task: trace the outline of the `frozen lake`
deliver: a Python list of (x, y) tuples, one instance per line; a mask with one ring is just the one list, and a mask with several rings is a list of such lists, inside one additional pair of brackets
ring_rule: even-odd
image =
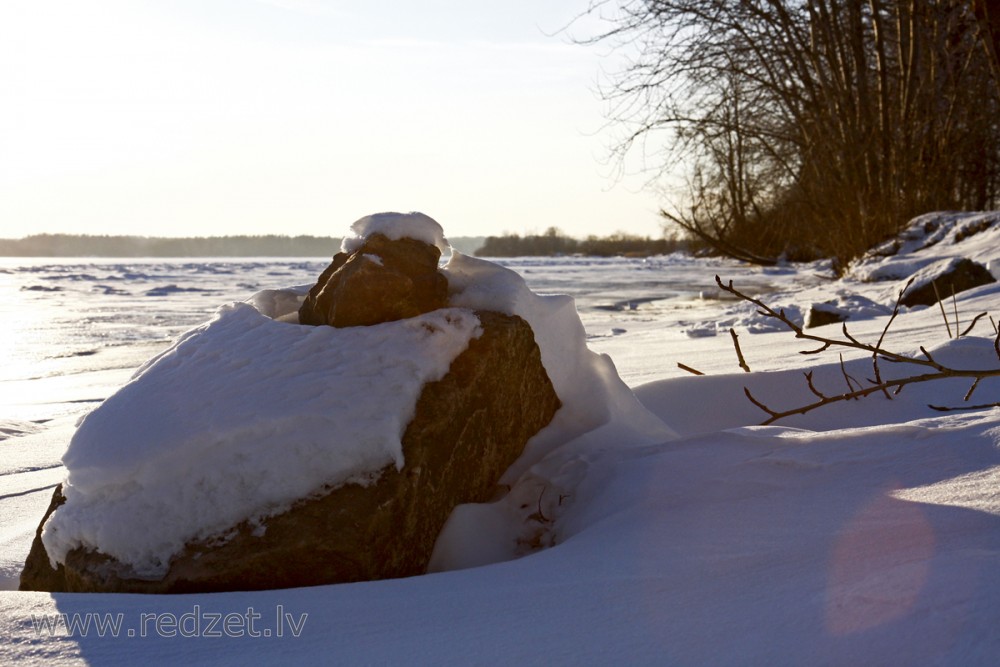
[[(0, 258), (0, 315), (4, 322), (0, 337), (5, 362), (0, 367), (0, 419), (39, 420), (66, 413), (76, 402), (94, 402), (106, 396), (106, 390), (127, 379), (127, 373), (189, 328), (209, 319), (220, 304), (243, 300), (259, 290), (312, 283), (330, 260), (323, 258), (180, 258), (176, 259), (52, 258)], [(572, 294), (590, 338), (596, 342), (644, 321), (662, 321), (667, 311), (697, 307), (701, 295), (714, 296), (712, 263), (740, 274), (744, 285), (767, 286), (768, 275), (730, 263), (672, 255), (645, 259), (619, 258), (512, 258), (497, 261), (523, 275), (534, 292)], [(59, 378), (90, 372), (94, 391), (86, 395), (61, 396)]]

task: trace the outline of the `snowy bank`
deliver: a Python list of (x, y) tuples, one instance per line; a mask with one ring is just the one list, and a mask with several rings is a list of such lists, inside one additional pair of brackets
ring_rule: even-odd
[[(757, 426), (767, 416), (746, 400), (744, 385), (772, 403), (790, 406), (809, 396), (802, 373), (812, 370), (823, 388), (842, 381), (837, 355), (801, 356), (793, 335), (763, 325), (745, 304), (703, 298), (676, 308), (655, 304), (611, 315), (599, 326), (626, 329), (620, 336), (592, 336), (590, 346), (610, 356), (646, 407), (681, 433), (678, 439), (622, 448), (612, 432), (605, 438), (582, 437), (540, 461), (543, 468), (564, 457), (564, 479), (576, 479), (572, 497), (563, 498), (543, 484), (519, 506), (493, 509), (534, 512), (554, 546), (509, 562), (406, 579), (316, 588), (216, 595), (159, 596), (0, 593), (0, 662), (55, 665), (198, 664), (232, 665), (334, 661), (345, 664), (703, 665), (994, 665), (1000, 652), (1000, 408), (938, 413), (926, 403), (961, 403), (966, 381), (913, 385), (891, 401), (879, 395), (814, 411), (771, 427)], [(817, 279), (824, 265), (788, 266), (772, 272), (708, 259), (671, 262), (669, 269), (710, 293), (714, 274), (773, 285), (765, 301), (806, 310), (812, 302), (837, 301), (866, 308), (848, 322), (852, 335), (874, 343), (884, 329), (899, 286), (894, 282)], [(962, 340), (948, 339), (938, 308), (904, 308), (885, 338), (890, 348), (919, 354), (919, 346), (957, 366), (997, 362), (987, 321)], [(195, 613), (261, 615), (254, 635), (248, 633), (186, 636), (168, 622)], [(5, 489), (4, 516), (37, 521), (38, 506), (18, 505), (34, 485), (32, 472), (15, 472)], [(963, 323), (981, 311), (995, 312), (1000, 290), (995, 284), (960, 293), (956, 298)], [(118, 634), (70, 633), (65, 621), (95, 612), (121, 620)], [(688, 337), (685, 329), (726, 333), (733, 326), (753, 373), (739, 371), (729, 335)], [(41, 464), (37, 452), (11, 439), (14, 471)], [(274, 633), (278, 610), (306, 620), (299, 635)], [(871, 357), (847, 354), (847, 372), (864, 379)], [(982, 233), (963, 239), (984, 256), (997, 247)], [(975, 392), (983, 403), (997, 400), (997, 386), (982, 386)], [(707, 372), (698, 378), (676, 368), (679, 361)], [(485, 529), (478, 536), (489, 557), (493, 533)], [(142, 617), (165, 620), (162, 633), (149, 620), (142, 635)], [(924, 251), (943, 254), (954, 246), (936, 245)], [(817, 329), (836, 336), (840, 325)]]

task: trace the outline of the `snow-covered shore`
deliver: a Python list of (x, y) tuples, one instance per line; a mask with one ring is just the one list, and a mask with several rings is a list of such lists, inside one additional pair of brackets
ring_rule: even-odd
[[(349, 664), (915, 664), (988, 665), (1000, 657), (1000, 412), (995, 408), (950, 412), (932, 411), (927, 403), (961, 406), (969, 381), (951, 380), (909, 386), (891, 402), (881, 395), (831, 405), (762, 428), (766, 415), (745, 398), (744, 387), (770, 406), (783, 409), (811, 402), (803, 372), (813, 370), (816, 385), (830, 393), (844, 389), (837, 353), (801, 357), (802, 342), (757, 315), (751, 305), (716, 298), (713, 275), (773, 286), (765, 301), (800, 315), (813, 303), (831, 303), (847, 314), (850, 334), (869, 343), (879, 339), (904, 275), (885, 282), (862, 282), (872, 270), (906, 262), (911, 273), (957, 253), (987, 262), (999, 246), (996, 228), (989, 228), (955, 242), (920, 243), (840, 281), (830, 280), (823, 264), (760, 270), (709, 262), (683, 265), (708, 298), (678, 304), (655, 301), (587, 320), (590, 348), (609, 355), (640, 401), (681, 436), (661, 443), (628, 439), (613, 430), (576, 441), (537, 472), (538, 508), (554, 546), (511, 561), (401, 580), (267, 592), (179, 596), (88, 595), (0, 592), (0, 661), (30, 664), (257, 664), (316, 661)], [(39, 431), (5, 439), (0, 492), (4, 573), (23, 557), (50, 492), (39, 492), (62, 478), (57, 462), (74, 427), (68, 414)], [(938, 307), (904, 308), (887, 333), (885, 348), (917, 356), (921, 345), (942, 362), (965, 368), (997, 368), (992, 329), (985, 319), (965, 338), (949, 339)], [(958, 294), (957, 308), (964, 327), (978, 312), (995, 312), (1000, 289), (995, 283)], [(846, 372), (860, 379), (871, 374), (870, 356), (845, 353)], [(1000, 383), (988, 379), (975, 390), (976, 402), (997, 402)], [(728, 328), (737, 330), (751, 373), (739, 370)], [(71, 633), (62, 623), (74, 616), (91, 627)], [(553, 494), (546, 481), (572, 486), (572, 495)], [(839, 324), (814, 330), (827, 337), (839, 337)], [(695, 377), (677, 368), (678, 361), (707, 374)], [(886, 376), (909, 374), (905, 365), (885, 369)], [(978, 220), (968, 215), (949, 224), (977, 226)], [(100, 381), (83, 372), (76, 385)], [(97, 621), (113, 624), (99, 636)], [(469, 536), (486, 544), (496, 536)]]

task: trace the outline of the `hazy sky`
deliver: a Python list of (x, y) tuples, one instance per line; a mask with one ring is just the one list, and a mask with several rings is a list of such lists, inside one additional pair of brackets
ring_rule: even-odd
[(552, 224), (575, 236), (620, 230), (658, 236), (657, 198), (640, 190), (642, 176), (615, 181), (612, 166), (603, 163), (610, 140), (604, 125), (605, 104), (593, 94), (602, 67), (611, 66), (604, 50), (572, 45), (565, 35), (549, 36), (586, 8), (587, 0), (382, 0), (377, 2), (329, 0), (1, 0), (0, 21), (0, 238), (45, 232), (158, 235), (289, 234), (340, 235), (356, 217), (383, 210), (420, 210), (436, 218), (451, 236), (541, 231)]

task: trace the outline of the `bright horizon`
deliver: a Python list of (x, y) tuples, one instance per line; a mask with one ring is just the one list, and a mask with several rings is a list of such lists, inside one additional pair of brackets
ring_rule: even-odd
[(614, 135), (605, 125), (606, 105), (594, 92), (602, 70), (614, 67), (605, 50), (574, 45), (559, 30), (587, 8), (587, 1), (473, 3), (445, 0), (419, 3), (342, 3), (320, 0), (178, 0), (166, 3), (128, 1), (16, 0), (0, 4), (0, 83), (5, 91), (0, 120), (0, 237), (14, 238), (43, 233), (156, 236), (295, 235), (339, 236), (358, 218), (377, 211), (421, 211), (439, 220), (449, 237), (541, 233), (552, 225), (575, 237), (623, 232), (659, 237), (658, 197), (641, 190), (646, 176), (616, 177), (606, 160)]

